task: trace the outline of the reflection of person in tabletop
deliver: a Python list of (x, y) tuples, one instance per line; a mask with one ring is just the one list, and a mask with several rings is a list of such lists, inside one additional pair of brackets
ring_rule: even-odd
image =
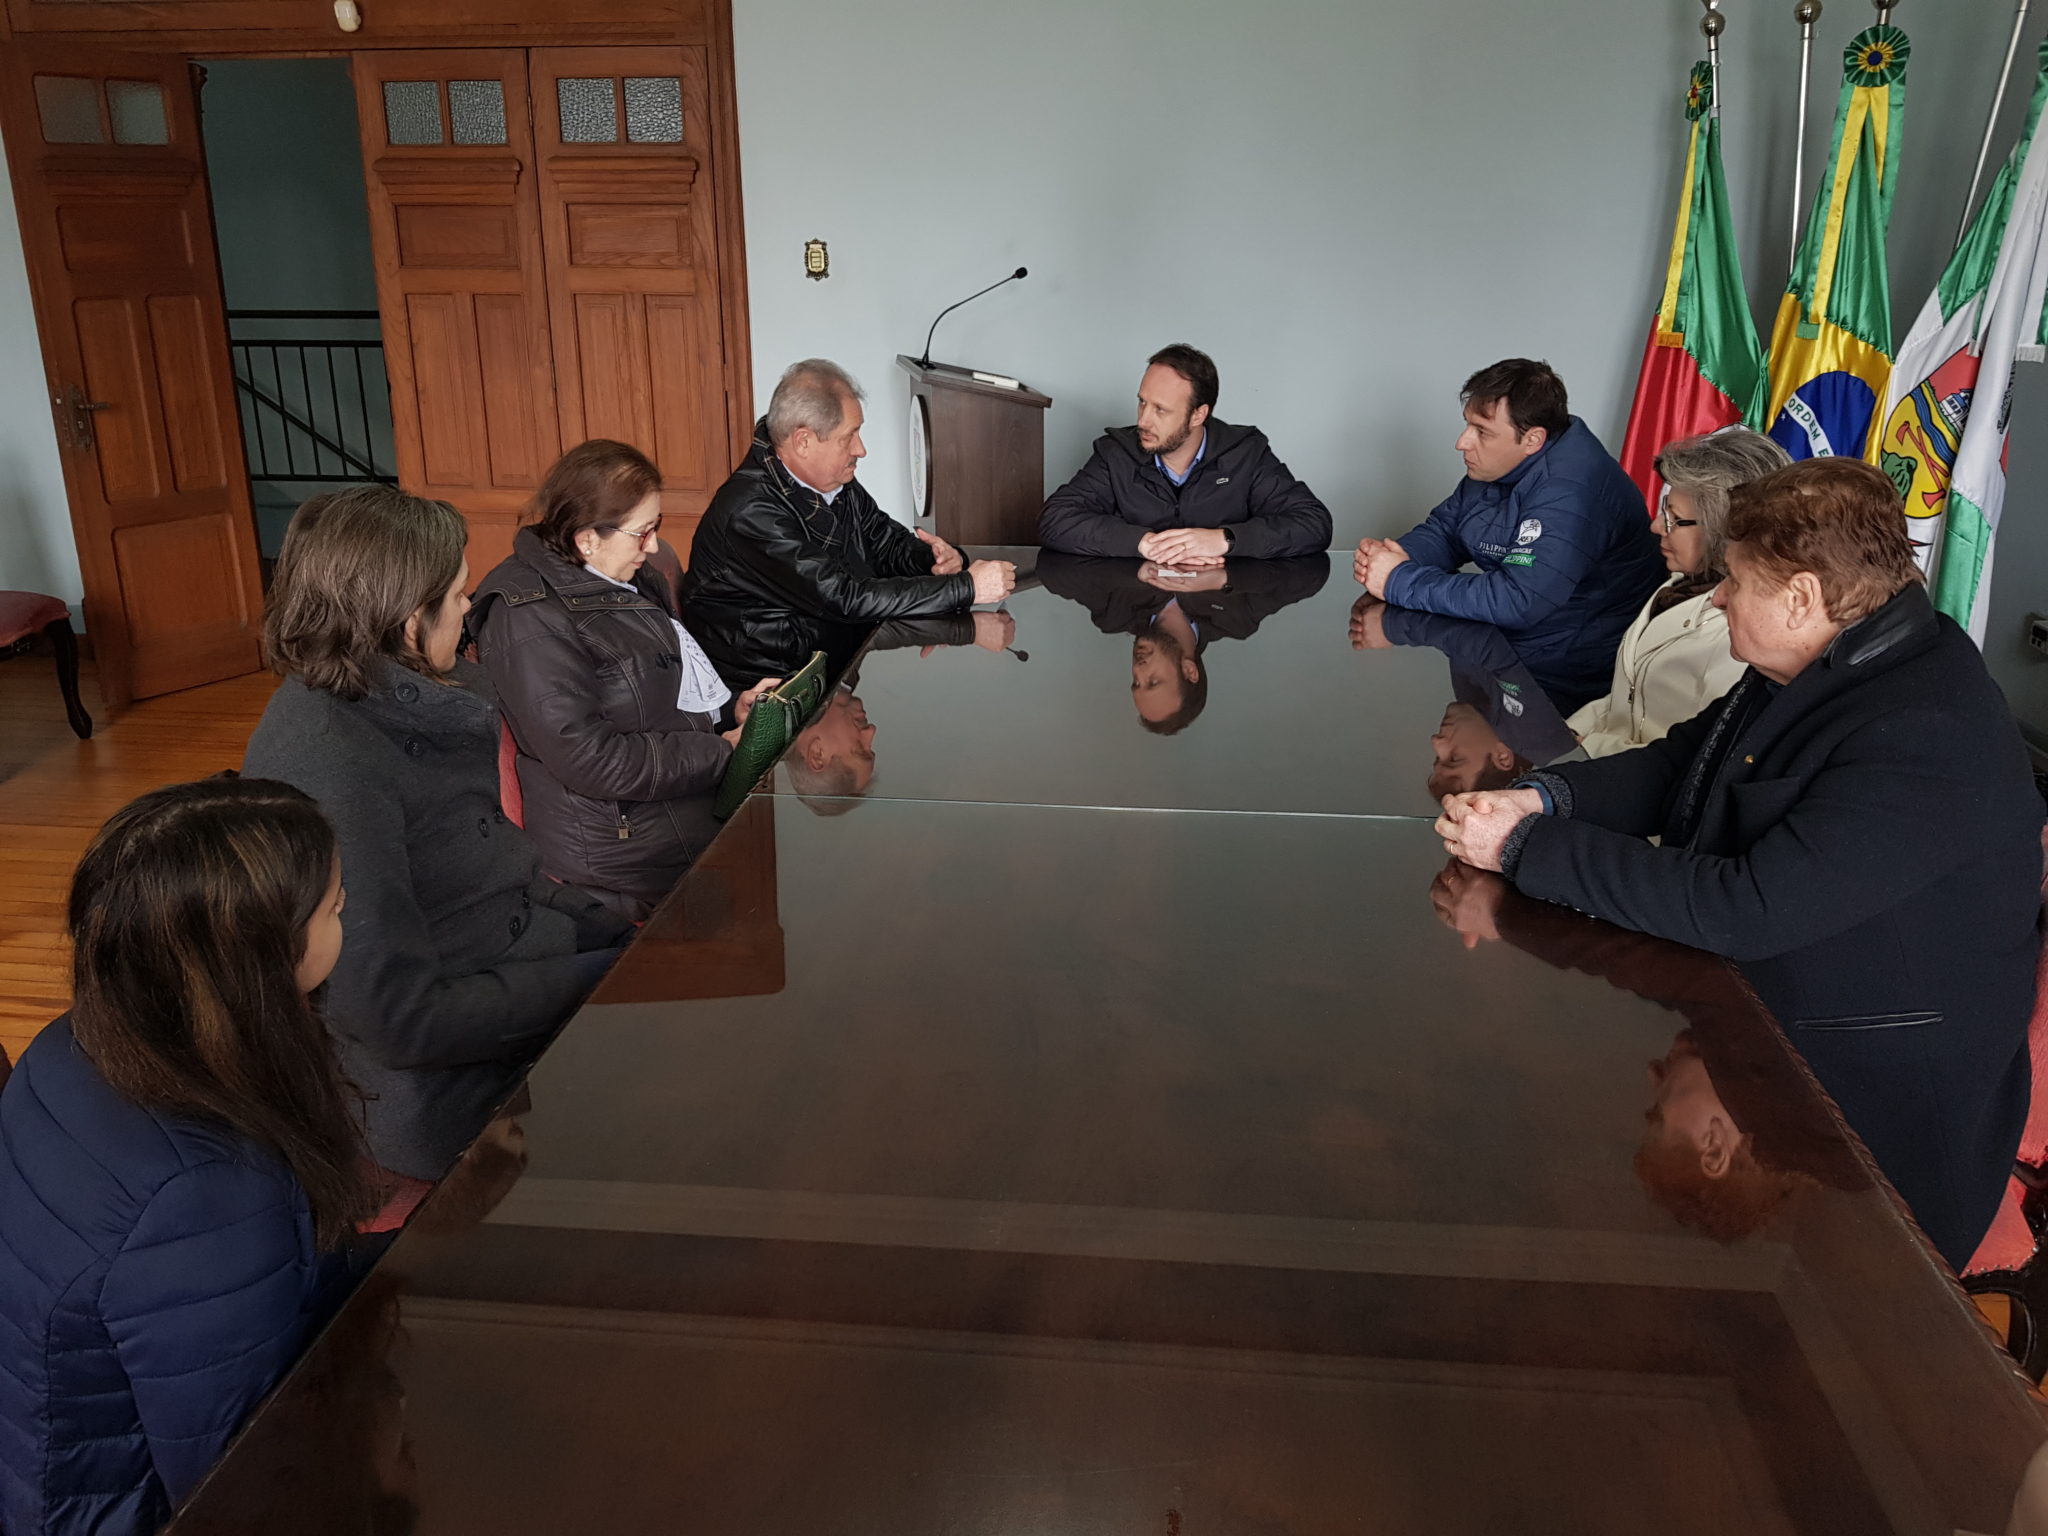
[[(797, 735), (781, 762), (792, 790), (814, 814), (842, 815), (870, 791), (876, 773), (875, 728), (857, 691), (860, 670), (855, 665), (843, 675), (823, 710)], [(863, 660), (885, 650), (916, 648), (924, 658), (943, 648), (972, 647), (999, 653), (1008, 650), (1016, 634), (1015, 618), (1005, 610), (939, 616), (923, 620), (890, 621), (876, 627), (867, 644)]]
[(1652, 939), (1519, 894), (1504, 879), (1453, 860), (1434, 878), (1430, 897), (1439, 917), (1471, 946), (1501, 939), (1554, 967), (1588, 973), (1682, 1015), (1685, 1021), (1663, 1058), (1648, 1063), (1650, 1102), (1633, 1168), (1650, 1198), (1682, 1224), (1726, 1244), (1751, 1235), (1802, 1189), (1862, 1189), (1869, 1182), (1769, 1020), (1724, 961), (1696, 950)]
[(1085, 606), (1099, 631), (1132, 635), (1131, 688), (1134, 707), (1143, 729), (1167, 736), (1187, 728), (1206, 708), (1209, 684), (1206, 650), (1215, 639), (1247, 640), (1277, 611), (1316, 595), (1328, 577), (1329, 563), (1325, 555), (1231, 563), (1202, 569), (1183, 569), (1146, 561), (1074, 556), (1048, 550), (1041, 553), (1036, 573), (1048, 591)]
[(1367, 594), (1353, 604), (1349, 634), (1354, 650), (1376, 650), (1420, 646), (1440, 650), (1449, 660), (1453, 697), (1430, 741), (1433, 755), (1427, 790), (1433, 798), (1476, 790), (1506, 787), (1531, 768), (1571, 749), (1575, 742), (1561, 715), (1521, 662), (1506, 636), (1493, 626), (1388, 606)]
[(782, 761), (792, 790), (811, 810), (822, 815), (841, 814), (868, 792), (874, 777), (876, 760), (873, 745), (876, 731), (850, 682), (841, 684), (821, 712), (795, 739)]

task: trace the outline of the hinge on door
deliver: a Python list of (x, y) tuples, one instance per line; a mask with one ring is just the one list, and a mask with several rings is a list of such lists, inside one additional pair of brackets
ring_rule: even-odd
[(65, 395), (53, 397), (57, 415), (59, 437), (64, 446), (88, 452), (96, 447), (93, 413), (109, 408), (109, 402), (88, 401), (82, 388), (74, 383)]

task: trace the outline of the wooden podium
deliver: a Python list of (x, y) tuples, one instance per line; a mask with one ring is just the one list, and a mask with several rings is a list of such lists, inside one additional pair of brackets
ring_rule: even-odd
[(1052, 400), (1034, 390), (977, 380), (969, 370), (898, 355), (897, 363), (910, 377), (912, 391), (909, 440), (913, 509), (919, 520), (931, 517), (938, 535), (956, 545), (1036, 544), (1038, 520), (1044, 499), (1044, 413)]

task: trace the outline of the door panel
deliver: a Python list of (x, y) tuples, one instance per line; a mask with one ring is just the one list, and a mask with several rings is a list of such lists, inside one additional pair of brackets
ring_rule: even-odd
[(525, 53), (517, 48), (356, 52), (353, 57), (400, 481), (411, 492), (452, 502), (469, 520), (471, 570), (479, 577), (508, 553), (517, 520), (559, 448)]
[[(212, 389), (212, 348), (208, 347), (204, 311), (195, 296), (186, 295), (151, 298), (148, 307), (153, 350), (157, 365), (157, 396), (164, 399), (181, 389)], [(181, 493), (224, 489), (230, 474), (218, 420), (210, 414), (171, 410), (165, 416), (173, 483)]]
[(249, 672), (260, 664), (260, 576), (247, 481), (240, 473), (240, 422), (233, 391), (192, 73), (184, 58), (18, 42), (7, 50), (0, 114), (13, 174), (84, 582), (86, 617), (108, 706)]
[(552, 313), (562, 442), (570, 444), (601, 435), (627, 441), (654, 457), (664, 473), (663, 500), (670, 540), (684, 554), (697, 520), (730, 467), (719, 275), (719, 247), (705, 47), (534, 49), (529, 56), (549, 305)]

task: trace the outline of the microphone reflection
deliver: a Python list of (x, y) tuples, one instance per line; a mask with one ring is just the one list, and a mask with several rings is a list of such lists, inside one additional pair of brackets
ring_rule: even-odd
[(1132, 635), (1131, 695), (1140, 727), (1157, 735), (1174, 735), (1190, 726), (1206, 709), (1209, 689), (1209, 648), (1216, 640), (1248, 640), (1271, 615), (1319, 593), (1329, 574), (1328, 556), (1233, 561), (1219, 567), (1183, 570), (1148, 561), (1077, 556), (1044, 550), (1036, 569), (1047, 591), (1086, 607), (1098, 631)]
[(1553, 967), (1593, 975), (1679, 1014), (1684, 1021), (1663, 1057), (1648, 1064), (1649, 1101), (1633, 1166), (1647, 1196), (1681, 1224), (1725, 1244), (1750, 1237), (1802, 1191), (1866, 1189), (1867, 1177), (1769, 1018), (1726, 963), (1702, 952), (1623, 930), (1519, 893), (1501, 877), (1452, 860), (1433, 879), (1430, 895), (1438, 917), (1471, 947), (1501, 939)]

